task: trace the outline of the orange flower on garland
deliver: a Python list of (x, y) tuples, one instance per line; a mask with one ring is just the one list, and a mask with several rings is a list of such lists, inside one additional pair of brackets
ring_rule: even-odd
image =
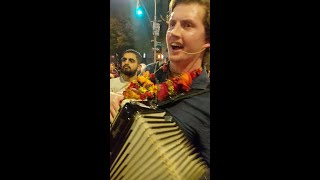
[(198, 69), (190, 73), (183, 73), (178, 77), (172, 78), (174, 79), (169, 79), (162, 83), (158, 84), (155, 85), (153, 81), (154, 81), (154, 74), (148, 72), (147, 70), (142, 76), (138, 76), (136, 80), (132, 81), (123, 93), (123, 94), (126, 99), (149, 100), (150, 100), (156, 97), (158, 101), (163, 101), (167, 99), (168, 97), (172, 97), (179, 94), (180, 93), (189, 91), (193, 80), (194, 79), (201, 74), (202, 70), (203, 69)]
[(149, 71), (145, 72), (144, 72), (142, 76), (138, 76), (136, 80), (133, 80), (125, 90), (123, 93), (124, 97), (127, 99), (131, 99), (144, 100), (149, 99), (149, 100), (155, 97), (157, 90), (157, 86), (155, 86), (153, 82), (150, 79), (150, 75)]

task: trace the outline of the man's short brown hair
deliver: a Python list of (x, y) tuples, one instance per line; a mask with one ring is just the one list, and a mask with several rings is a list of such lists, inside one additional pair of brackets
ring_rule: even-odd
[(133, 49), (128, 49), (124, 52), (123, 52), (122, 56), (127, 53), (132, 53), (136, 55), (138, 63), (139, 65), (142, 61), (142, 57), (141, 54), (137, 51)]

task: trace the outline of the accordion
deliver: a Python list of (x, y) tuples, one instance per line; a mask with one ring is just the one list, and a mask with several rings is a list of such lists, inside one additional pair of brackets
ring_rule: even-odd
[(208, 166), (197, 152), (185, 135), (176, 122), (174, 122), (172, 116), (168, 115), (165, 111), (155, 108), (150, 108), (139, 102), (131, 102), (125, 104), (120, 110), (110, 129), (110, 180), (126, 180), (165, 179), (163, 180), (172, 179), (190, 180), (197, 179), (204, 179), (209, 170)]

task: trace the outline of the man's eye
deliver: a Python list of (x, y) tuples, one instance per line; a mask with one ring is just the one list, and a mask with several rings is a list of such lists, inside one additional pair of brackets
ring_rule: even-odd
[(192, 27), (192, 24), (190, 23), (185, 23), (184, 26), (185, 27), (187, 28)]
[(174, 22), (170, 22), (169, 25), (169, 27), (174, 27), (175, 23)]
[(135, 62), (135, 60), (131, 59), (130, 60), (131, 63)]

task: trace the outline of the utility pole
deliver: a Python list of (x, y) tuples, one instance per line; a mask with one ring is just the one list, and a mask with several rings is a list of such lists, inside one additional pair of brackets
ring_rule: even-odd
[(154, 49), (153, 47), (154, 53), (154, 62), (156, 62), (156, 51), (157, 49), (156, 50), (157, 46), (157, 35), (159, 35), (159, 30), (160, 26), (159, 25), (161, 24), (157, 23), (156, 12), (156, 0), (154, 0), (154, 14), (153, 27), (154, 43)]
[(157, 22), (156, 11), (156, 0), (154, 0), (154, 18), (152, 22), (149, 17), (149, 13), (146, 10), (142, 1), (140, 0), (137, 0), (137, 7), (139, 7), (139, 1), (140, 1), (143, 6), (143, 7), (145, 10), (149, 19), (152, 23), (153, 40), (151, 40), (151, 42), (153, 41), (153, 48), (152, 48), (154, 52), (154, 62), (156, 62), (156, 58), (157, 44), (158, 44), (157, 40), (157, 36), (159, 36), (160, 26), (161, 25)]

